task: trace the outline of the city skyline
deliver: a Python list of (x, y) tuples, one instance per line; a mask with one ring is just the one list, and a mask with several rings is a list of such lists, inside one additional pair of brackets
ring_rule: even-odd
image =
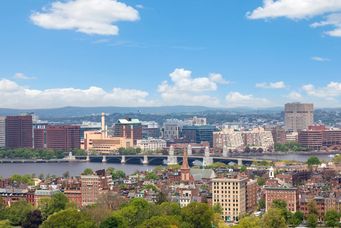
[(0, 106), (4, 108), (46, 108), (72, 106), (123, 106), (127, 107), (142, 106), (197, 105), (212, 107), (277, 107), (289, 102), (312, 102), (317, 107), (338, 107), (341, 100), (341, 82), (337, 65), (340, 61), (341, 23), (341, 1), (324, 0), (317, 1), (301, 0), (306, 4), (298, 5), (289, 0), (267, 1), (259, 0), (241, 4), (235, 1), (219, 1), (215, 4), (204, 2), (184, 1), (88, 0), (75, 0), (59, 1), (33, 0), (22, 2), (16, 0), (2, 2), (0, 24), (4, 30), (0, 40), (0, 59), (1, 63), (0, 76)]

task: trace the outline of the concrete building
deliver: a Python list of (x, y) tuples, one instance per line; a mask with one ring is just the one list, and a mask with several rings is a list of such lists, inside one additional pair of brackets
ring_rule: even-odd
[(6, 147), (11, 148), (32, 148), (33, 144), (32, 127), (32, 116), (28, 115), (24, 116), (7, 116), (6, 119)]
[(169, 122), (165, 122), (163, 125), (162, 134), (163, 132), (163, 138), (167, 140), (175, 140), (180, 138), (180, 129), (181, 129), (178, 123)]
[(137, 140), (137, 144), (136, 146), (137, 148), (141, 148), (142, 151), (161, 151), (168, 146), (165, 140), (161, 139), (158, 139), (150, 138), (148, 139)]
[(284, 187), (278, 186), (266, 186), (265, 189), (265, 197), (266, 211), (270, 209), (272, 206), (274, 200), (282, 200), (286, 202), (287, 204), (287, 209), (292, 212), (296, 212), (299, 208), (299, 197), (297, 188)]
[(286, 139), (286, 132), (284, 128), (277, 126), (271, 129), (271, 130), (273, 138), (275, 144), (285, 144), (287, 142)]
[(249, 131), (244, 131), (242, 132), (244, 143), (245, 146), (249, 146), (251, 148), (261, 148), (266, 151), (268, 150), (272, 150), (274, 147), (274, 143), (273, 139), (272, 132), (259, 127), (260, 128), (255, 128)]
[(3, 147), (7, 146), (6, 145), (6, 117), (2, 116), (0, 116), (0, 148)]
[(189, 119), (186, 121), (191, 122), (191, 125), (198, 126), (199, 126), (207, 125), (207, 119), (203, 117), (199, 117), (195, 116), (191, 119)]
[(239, 177), (233, 178), (218, 178), (212, 180), (212, 205), (219, 204), (222, 208), (222, 218), (227, 222), (235, 222), (239, 220), (240, 216), (246, 213), (246, 200), (247, 178)]
[(237, 150), (243, 148), (244, 144), (242, 133), (239, 131), (235, 131), (234, 129), (228, 128), (224, 128), (222, 131), (216, 132), (213, 133), (213, 147), (216, 148), (220, 149), (224, 149), (224, 147), (228, 150)]
[(67, 151), (75, 149), (80, 149), (80, 127), (78, 126), (66, 125), (51, 125), (47, 127), (46, 132), (46, 144), (48, 149), (62, 150)]
[(117, 137), (124, 137), (133, 139), (133, 142), (135, 146), (137, 142), (137, 140), (142, 139), (142, 125), (140, 121), (137, 119), (127, 118), (125, 119), (120, 119), (115, 123), (114, 128), (114, 136)]
[(296, 103), (287, 103), (289, 104), (285, 104), (285, 129), (288, 131), (298, 131), (306, 129), (310, 126), (313, 125), (314, 119), (314, 105), (312, 104)]

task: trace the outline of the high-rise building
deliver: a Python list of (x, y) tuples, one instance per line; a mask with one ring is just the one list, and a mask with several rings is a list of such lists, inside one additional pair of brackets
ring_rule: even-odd
[(81, 175), (81, 190), (82, 206), (86, 206), (95, 204), (96, 203), (99, 196), (100, 195), (101, 183), (100, 177), (97, 175)]
[(301, 103), (287, 103), (289, 104), (285, 104), (285, 129), (288, 131), (298, 131), (303, 130), (308, 128), (308, 126), (313, 125), (314, 119), (314, 106), (313, 104)]
[(246, 213), (246, 209), (247, 201), (246, 203), (247, 181), (249, 179), (242, 177), (235, 177), (231, 178), (218, 178), (212, 180), (212, 205), (219, 204), (223, 210), (221, 215), (225, 222), (235, 222), (239, 220), (240, 216)]
[(80, 147), (80, 127), (78, 126), (64, 125), (56, 125), (54, 126), (48, 126), (46, 132), (46, 140), (47, 148), (51, 149), (68, 151), (67, 150), (79, 149)]
[(182, 135), (185, 142), (190, 143), (196, 143), (209, 142), (211, 148), (212, 146), (213, 148), (213, 132), (217, 130), (215, 126), (209, 125), (198, 125), (196, 126), (184, 126), (182, 129)]
[(33, 144), (32, 129), (32, 116), (28, 115), (26, 116), (7, 116), (6, 119), (6, 147), (11, 148), (32, 148)]
[(0, 116), (0, 147), (5, 147), (6, 145), (6, 117), (2, 116)]
[(137, 140), (142, 139), (142, 126), (141, 122), (137, 119), (128, 118), (126, 119), (120, 119), (115, 123), (114, 128), (114, 136), (119, 137), (124, 137), (133, 139), (134, 145), (136, 145), (137, 141)]

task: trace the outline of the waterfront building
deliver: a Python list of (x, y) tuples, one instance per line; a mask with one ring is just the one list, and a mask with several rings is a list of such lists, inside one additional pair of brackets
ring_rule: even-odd
[(247, 204), (246, 200), (247, 184), (248, 179), (244, 177), (237, 176), (233, 177), (227, 177), (217, 178), (212, 180), (212, 205), (219, 204), (223, 210), (221, 215), (225, 222), (237, 222), (241, 216), (247, 212), (246, 208)]
[(100, 131), (101, 129), (101, 124), (100, 122), (96, 122), (84, 121), (80, 126), (80, 137), (81, 141), (84, 140), (84, 133), (87, 131)]
[(140, 121), (137, 119), (128, 118), (124, 119), (120, 119), (115, 123), (114, 128), (114, 136), (117, 137), (124, 137), (133, 139), (133, 144), (136, 145), (137, 141), (137, 140), (142, 139), (142, 125)]
[(0, 116), (0, 148), (3, 147), (7, 146), (6, 145), (6, 117), (4, 116)]
[(32, 127), (32, 116), (28, 115), (24, 116), (7, 116), (6, 119), (6, 147), (11, 148), (32, 148), (33, 144)]
[(298, 132), (286, 132), (286, 142), (296, 142), (297, 144), (298, 140)]
[(286, 137), (286, 132), (284, 128), (277, 126), (275, 128), (274, 126), (271, 130), (274, 142), (274, 144), (285, 144), (287, 142)]
[(195, 125), (197, 126), (192, 125), (194, 126), (183, 126), (182, 130), (182, 134), (183, 138), (186, 143), (197, 143), (208, 142), (210, 145), (210, 147), (213, 147), (213, 132), (217, 131), (217, 129), (215, 126), (209, 125)]
[(310, 126), (313, 125), (314, 119), (314, 106), (313, 104), (301, 103), (287, 103), (289, 104), (285, 104), (285, 108), (284, 112), (285, 116), (285, 129), (288, 131), (298, 131), (306, 129)]
[(334, 149), (334, 147), (338, 148), (341, 144), (341, 130), (339, 129), (329, 129), (327, 128), (323, 125), (315, 125), (313, 126), (309, 126), (307, 130), (300, 131), (298, 134), (298, 141), (301, 146), (308, 149), (313, 150), (319, 150), (323, 147), (327, 149)]
[(264, 128), (258, 127), (259, 128), (255, 128), (249, 131), (244, 131), (242, 132), (244, 143), (245, 146), (249, 146), (251, 148), (260, 148), (264, 150), (265, 151), (272, 150), (274, 147), (274, 143), (272, 133), (273, 132), (265, 130)]
[(154, 139), (160, 138), (161, 134), (160, 128), (158, 123), (154, 121), (150, 121), (146, 122), (141, 122), (142, 124), (142, 137), (143, 139), (156, 138)]
[(213, 147), (221, 150), (225, 148), (228, 150), (238, 150), (244, 147), (244, 143), (241, 131), (235, 131), (234, 129), (228, 128), (224, 128), (222, 131), (216, 132), (213, 133)]
[(137, 144), (136, 147), (141, 149), (143, 151), (154, 151), (152, 152), (159, 151), (159, 152), (161, 151), (168, 146), (165, 140), (161, 139), (158, 139), (150, 138), (148, 139), (137, 140)]
[(80, 127), (78, 126), (66, 125), (49, 125), (46, 130), (46, 140), (47, 148), (49, 149), (62, 150), (67, 151), (75, 149), (80, 149)]

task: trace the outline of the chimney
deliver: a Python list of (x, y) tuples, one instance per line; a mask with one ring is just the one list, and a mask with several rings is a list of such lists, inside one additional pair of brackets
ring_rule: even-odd
[(105, 114), (103, 111), (101, 119), (101, 126), (102, 138), (105, 138), (105, 134), (106, 136), (105, 131), (106, 131), (105, 126)]

